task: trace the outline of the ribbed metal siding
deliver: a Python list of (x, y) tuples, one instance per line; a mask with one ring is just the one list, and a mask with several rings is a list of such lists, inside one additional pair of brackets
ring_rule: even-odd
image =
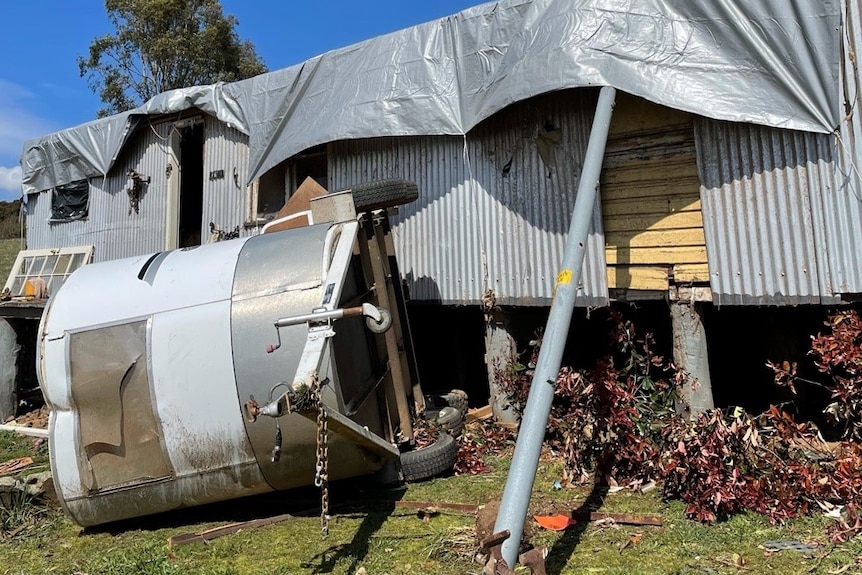
[(834, 187), (834, 163), (832, 159), (832, 140), (830, 136), (700, 119), (695, 128), (703, 214), (709, 264), (710, 281), (715, 302), (720, 305), (784, 305), (830, 303), (834, 301), (827, 252), (823, 199)]
[[(512, 106), (480, 125), (464, 139), (459, 137), (407, 137), (339, 142), (329, 146), (329, 188), (337, 191), (362, 182), (379, 179), (400, 178), (416, 181), (420, 190), (420, 200), (401, 208), (393, 232), (400, 270), (410, 284), (411, 298), (455, 304), (480, 303), (486, 289), (492, 289), (499, 305), (549, 305), (562, 254), (594, 108), (592, 95), (569, 91), (536, 98)], [(600, 205), (596, 205), (577, 305), (588, 306), (608, 304), (606, 269)], [(555, 150), (556, 161), (551, 177), (537, 150), (537, 137), (541, 127), (558, 129), (562, 140)]]
[(861, 100), (862, 80), (858, 60), (862, 52), (862, 9), (858, 0), (845, 0), (843, 4), (845, 12), (843, 35), (844, 52), (842, 82), (841, 86), (845, 105), (845, 116), (840, 127), (838, 142), (839, 154), (837, 185), (824, 196), (825, 226), (827, 237), (829, 264), (835, 291), (841, 293), (862, 294), (862, 117)]
[[(201, 237), (205, 243), (210, 236), (209, 222), (226, 231), (231, 231), (238, 225), (245, 236), (243, 226), (246, 212), (247, 192), (245, 184), (248, 173), (248, 137), (211, 116), (205, 116), (204, 135), (204, 178), (202, 226)], [(209, 174), (219, 170), (224, 170), (224, 179), (209, 180)]]
[[(27, 234), (28, 247), (32, 249), (85, 245), (95, 245), (94, 261), (103, 261), (163, 250), (164, 245), (167, 186), (166, 172), (169, 144), (169, 123), (151, 125), (142, 124), (120, 155), (111, 175), (105, 178), (95, 178), (90, 181), (90, 204), (88, 220), (68, 222), (48, 223), (51, 212), (51, 191), (29, 196)], [(129, 213), (129, 199), (125, 189), (127, 179), (126, 174), (129, 168), (151, 178), (151, 183), (146, 186), (139, 205), (139, 213)]]

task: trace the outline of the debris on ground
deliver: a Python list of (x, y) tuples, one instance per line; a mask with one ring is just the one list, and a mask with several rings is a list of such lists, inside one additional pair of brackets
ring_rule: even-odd
[(53, 479), (50, 471), (45, 471), (37, 473), (30, 474), (17, 477), (9, 476), (0, 477), (0, 506), (7, 507), (11, 506), (18, 496), (23, 494), (34, 498), (38, 498), (50, 501), (56, 499), (56, 495), (54, 492)]
[(26, 468), (33, 464), (33, 460), (31, 457), (19, 457), (0, 463), (0, 476), (10, 475), (11, 474)]
[(49, 411), (46, 406), (42, 406), (41, 408), (28, 412), (16, 417), (11, 417), (5, 422), (11, 425), (36, 428), (47, 429), (49, 416)]
[(761, 544), (761, 547), (769, 551), (777, 552), (786, 550), (801, 553), (813, 553), (819, 551), (820, 547), (818, 545), (790, 539), (780, 539), (767, 541)]

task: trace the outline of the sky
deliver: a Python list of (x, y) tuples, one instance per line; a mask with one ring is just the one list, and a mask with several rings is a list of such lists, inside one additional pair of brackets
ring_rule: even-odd
[[(78, 72), (77, 57), (85, 55), (93, 38), (112, 32), (102, 0), (0, 0), (0, 151), (0, 202), (18, 198), (21, 192), (19, 160), (24, 140), (93, 120), (101, 103)], [(311, 0), (221, 0), (225, 14), (233, 14), (239, 20), (238, 33), (242, 39), (252, 41), (270, 70), (287, 67), (324, 52), (416, 24), (441, 18), (482, 2), (478, 0)]]

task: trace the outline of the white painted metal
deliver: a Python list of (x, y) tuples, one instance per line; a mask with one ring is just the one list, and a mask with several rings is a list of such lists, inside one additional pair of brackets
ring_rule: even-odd
[(138, 277), (151, 255), (115, 260), (81, 268), (68, 279), (62, 290), (57, 293), (45, 312), (48, 320), (43, 327), (48, 338), (61, 337), (66, 332), (119, 323), (167, 311), (230, 299), (235, 261), (247, 238), (201, 246), (192, 250), (181, 250), (169, 252), (160, 264), (160, 272), (151, 284)]

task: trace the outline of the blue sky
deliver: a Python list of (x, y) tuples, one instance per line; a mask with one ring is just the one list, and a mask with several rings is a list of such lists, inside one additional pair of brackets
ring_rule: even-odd
[[(78, 73), (77, 57), (86, 53), (92, 38), (112, 31), (101, 0), (0, 0), (0, 15), (4, 24), (0, 36), (0, 200), (9, 200), (20, 196), (20, 177), (19, 158), (24, 140), (92, 120), (101, 104)], [(482, 0), (374, 0), (363, 2), (340, 0), (321, 0), (314, 2), (291, 0), (221, 0), (225, 13), (235, 15), (240, 23), (238, 30), (241, 37), (252, 41), (270, 69), (283, 68), (323, 52), (392, 31), (452, 14), (472, 5), (480, 4)]]

